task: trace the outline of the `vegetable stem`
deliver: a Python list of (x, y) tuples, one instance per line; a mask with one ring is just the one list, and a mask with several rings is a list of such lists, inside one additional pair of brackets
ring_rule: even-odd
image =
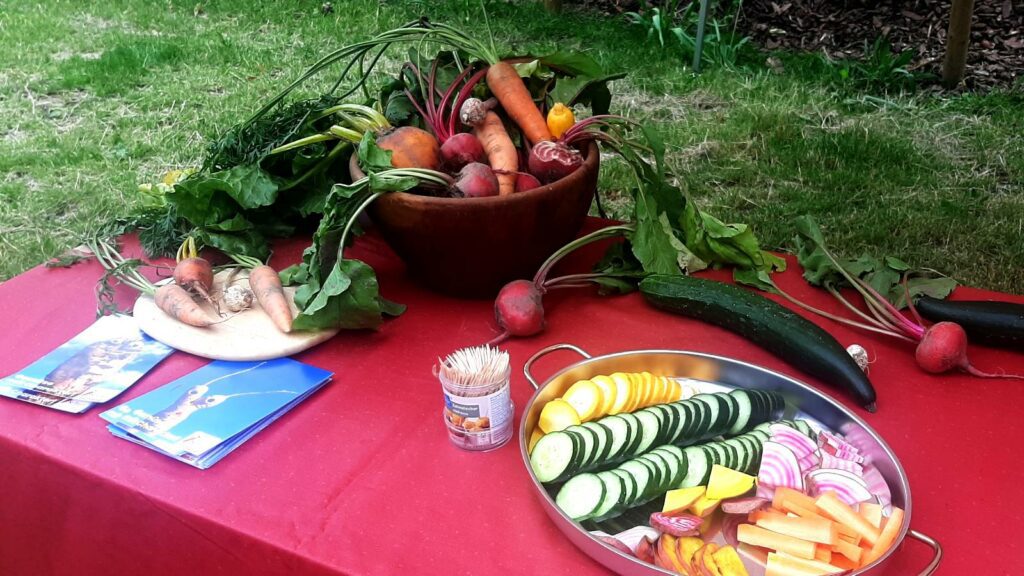
[(919, 341), (925, 332), (922, 327), (914, 324), (908, 320), (880, 294), (866, 282), (850, 274), (824, 246), (820, 246), (822, 251), (850, 284), (861, 293), (869, 307), (873, 307), (878, 312), (882, 313), (895, 323), (897, 328)]
[(898, 330), (897, 326), (882, 317), (870, 316), (857, 308), (844, 297), (836, 287), (829, 283), (825, 287), (827, 291), (831, 294), (842, 304), (847, 308), (866, 321), (883, 329), (892, 330)]
[(851, 326), (905, 340), (911, 342), (915, 342), (911, 338), (901, 333), (880, 328), (876, 326), (864, 324), (844, 317), (832, 314), (809, 305), (797, 299), (781, 289), (778, 285), (772, 282), (772, 286), (777, 290), (779, 294), (792, 303), (808, 311), (827, 318), (845, 325)]
[(533, 279), (535, 285), (539, 288), (543, 287), (544, 280), (554, 265), (567, 255), (576, 249), (592, 242), (603, 239), (622, 235), (635, 230), (635, 226), (631, 225), (616, 225), (599, 229), (575, 240), (567, 244), (555, 252), (543, 263)]

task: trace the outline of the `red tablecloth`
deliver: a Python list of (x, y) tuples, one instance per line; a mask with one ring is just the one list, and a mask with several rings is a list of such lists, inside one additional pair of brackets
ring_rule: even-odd
[[(37, 576), (56, 574), (304, 574), (607, 574), (606, 570), (572, 546), (544, 515), (514, 442), (492, 453), (467, 453), (450, 444), (441, 420), (441, 392), (430, 370), (439, 355), (489, 339), (494, 333), (490, 302), (448, 299), (417, 288), (403, 276), (403, 267), (379, 238), (362, 238), (350, 253), (376, 267), (385, 296), (409, 305), (407, 313), (374, 332), (345, 333), (296, 359), (336, 372), (335, 381), (208, 471), (197, 470), (111, 436), (94, 409), (77, 417), (0, 398), (0, 575)], [(880, 397), (876, 415), (858, 411), (890, 443), (908, 472), (914, 500), (912, 526), (938, 539), (947, 549), (940, 575), (1019, 574), (1024, 568), (1024, 522), (1020, 503), (1023, 385), (1015, 381), (927, 375), (915, 368), (909, 347), (814, 319), (847, 344), (860, 342), (876, 360), (870, 371)], [(585, 291), (562, 291), (547, 298), (549, 328), (543, 335), (507, 344), (513, 360), (513, 393), (518, 419), (531, 391), (520, 370), (531, 353), (552, 343), (571, 342), (595, 354), (646, 348), (688, 349), (731, 356), (812, 381), (791, 367), (726, 331), (652, 310), (635, 294), (607, 300)], [(35, 269), (0, 285), (0, 316), (8, 320), (0, 334), (0, 375), (17, 371), (88, 326), (94, 319), (93, 285), (101, 273), (98, 264), (88, 262), (69, 269)], [(206, 363), (200, 358), (176, 352), (119, 399), (124, 401), (162, 385)], [(982, 369), (1024, 372), (1024, 354), (978, 348), (971, 349), (973, 361)], [(930, 549), (909, 541), (894, 557), (891, 574), (914, 574), (930, 560)], [(814, 304), (834, 309), (828, 296), (809, 288), (794, 269), (778, 279), (784, 288)], [(305, 241), (279, 245), (275, 263), (280, 266), (296, 261)], [(575, 358), (552, 355), (535, 366), (542, 377)], [(1024, 303), (1024, 298), (959, 288), (956, 298), (1000, 297)]]

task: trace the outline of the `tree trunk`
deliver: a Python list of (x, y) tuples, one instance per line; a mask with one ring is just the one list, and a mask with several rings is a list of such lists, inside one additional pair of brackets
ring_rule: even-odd
[(970, 36), (974, 0), (953, 0), (950, 15), (950, 20), (946, 42), (946, 52), (942, 71), (943, 83), (948, 88), (955, 88), (964, 77)]
[(543, 0), (543, 4), (547, 10), (553, 13), (560, 13), (562, 9), (562, 0)]

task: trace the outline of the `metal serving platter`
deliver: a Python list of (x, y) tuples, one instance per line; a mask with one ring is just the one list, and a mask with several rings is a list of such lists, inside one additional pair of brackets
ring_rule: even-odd
[[(872, 462), (889, 485), (893, 505), (905, 509), (905, 519), (894, 547), (875, 562), (849, 574), (883, 575), (886, 562), (908, 535), (932, 546), (934, 559), (919, 575), (926, 576), (933, 574), (941, 561), (942, 549), (936, 541), (910, 528), (912, 513), (911, 493), (905, 472), (893, 451), (869, 425), (834, 399), (802, 382), (759, 366), (724, 357), (694, 352), (667, 350), (648, 350), (628, 351), (593, 357), (572, 344), (557, 344), (538, 351), (523, 367), (526, 377), (536, 390), (524, 409), (519, 434), (521, 457), (535, 487), (538, 499), (551, 519), (574, 544), (596, 561), (615, 572), (624, 575), (660, 575), (673, 573), (641, 561), (602, 542), (560, 510), (551, 495), (537, 479), (531, 467), (527, 447), (541, 410), (548, 401), (560, 397), (575, 381), (618, 372), (649, 372), (679, 379), (703, 392), (721, 391), (736, 388), (761, 389), (780, 393), (786, 400), (785, 419), (804, 418), (814, 426), (842, 434)], [(531, 373), (532, 364), (541, 357), (558, 350), (572, 350), (584, 358), (563, 368), (540, 384)], [(764, 576), (764, 565), (748, 558), (744, 558), (751, 576)]]

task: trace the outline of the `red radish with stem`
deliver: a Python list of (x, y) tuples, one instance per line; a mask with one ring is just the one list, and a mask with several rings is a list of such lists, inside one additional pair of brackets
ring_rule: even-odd
[(573, 251), (583, 246), (599, 240), (620, 236), (635, 229), (631, 224), (606, 227), (581, 237), (565, 245), (550, 256), (541, 266), (532, 281), (524, 279), (515, 280), (505, 285), (499, 292), (494, 305), (496, 320), (502, 332), (487, 344), (495, 345), (506, 340), (511, 336), (522, 337), (531, 336), (541, 332), (545, 327), (544, 309), (542, 302), (543, 295), (552, 288), (582, 286), (604, 276), (600, 274), (584, 274), (568, 275), (561, 278), (547, 279), (547, 275), (560, 260)]
[(922, 370), (935, 374), (944, 373), (957, 369), (978, 377), (1024, 379), (1024, 375), (986, 373), (979, 370), (970, 363), (967, 356), (967, 336), (962, 327), (954, 322), (941, 322), (926, 328), (913, 303), (909, 289), (907, 276), (903, 278), (904, 293), (914, 321), (908, 318), (867, 282), (849, 273), (827, 249), (819, 245), (825, 255), (851, 286), (861, 294), (871, 315), (861, 312), (842, 296), (836, 288), (828, 286), (828, 291), (847, 308), (857, 314), (863, 322), (856, 321), (829, 313), (810, 306), (796, 299), (773, 284), (778, 293), (791, 302), (809, 311), (847, 325), (871, 331), (915, 343), (915, 360)]
[(924, 334), (915, 351), (915, 358), (919, 366), (927, 372), (936, 374), (948, 372), (954, 369), (958, 369), (978, 377), (1024, 379), (1024, 375), (996, 374), (983, 372), (974, 367), (969, 361), (967, 355), (967, 335), (961, 326), (952, 322), (940, 322), (930, 327)]

